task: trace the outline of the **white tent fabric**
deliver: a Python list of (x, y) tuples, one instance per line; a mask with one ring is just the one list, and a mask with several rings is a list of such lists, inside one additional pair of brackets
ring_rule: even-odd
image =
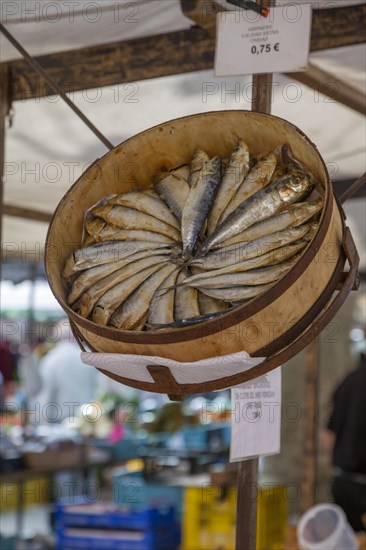
[[(35, 100), (14, 103), (14, 124), (6, 135), (5, 203), (31, 208), (52, 213), (62, 196), (87, 166), (107, 150), (59, 97), (51, 96)], [(198, 72), (90, 90), (70, 94), (76, 104), (115, 145), (140, 131), (170, 119), (195, 113), (224, 109), (251, 109), (251, 77), (215, 78), (212, 71)], [(317, 146), (328, 166), (329, 171), (334, 179), (356, 178), (365, 171), (365, 121), (362, 115), (280, 74), (275, 74), (272, 112), (298, 125)], [(73, 3), (81, 7), (89, 4), (91, 18), (93, 4), (103, 6), (102, 15), (89, 34), (84, 28), (83, 15), (75, 15), (74, 20), (64, 17), (53, 23), (47, 20), (51, 13), (38, 23), (28, 19), (23, 23), (21, 12), (15, 13), (8, 27), (32, 55), (78, 47), (130, 37), (188, 28), (192, 23), (182, 15), (179, 0), (155, 0), (131, 4), (139, 6), (138, 23), (110, 25), (111, 6), (114, 2), (90, 2), (86, 1)], [(4, 223), (5, 260), (20, 256), (25, 260), (40, 258), (44, 246), (47, 224), (5, 216)], [(311, 61), (361, 90), (365, 90), (365, 48), (361, 45), (312, 53)], [(364, 252), (364, 201), (348, 201), (346, 209), (349, 215), (349, 222), (359, 236), (359, 251)], [(12, 48), (5, 44), (2, 36), (2, 43), (5, 47), (1, 60), (17, 57)], [(339, 2), (313, 2), (314, 6), (348, 4)], [(27, 2), (27, 9), (40, 2)], [(22, 2), (10, 2), (21, 9)], [(118, 2), (122, 7), (130, 3)]]
[[(31, 0), (4, 0), (2, 6), (2, 20), (14, 35), (33, 56), (45, 55), (61, 51), (66, 51), (110, 42), (155, 35), (190, 28), (194, 23), (182, 14), (180, 0), (138, 0), (130, 1), (102, 0), (97, 1), (81, 0), (62, 0), (55, 2), (42, 2)], [(2, 61), (21, 58), (19, 52), (1, 36), (0, 45), (2, 53), (1, 57)]]

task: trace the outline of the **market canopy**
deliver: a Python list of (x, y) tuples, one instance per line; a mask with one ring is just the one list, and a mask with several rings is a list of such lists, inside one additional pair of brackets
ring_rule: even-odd
[[(184, 14), (179, 0), (158, 0), (127, 2), (106, 1), (24, 2), (2, 2), (2, 22), (30, 54), (37, 57), (39, 62), (87, 116), (114, 145), (147, 128), (173, 118), (199, 112), (223, 109), (251, 109), (251, 76), (218, 78), (213, 75), (215, 6), (210, 2), (183, 1)], [(6, 130), (6, 141), (3, 238), (5, 245), (5, 260), (40, 261), (42, 255), (48, 221), (62, 196), (87, 166), (107, 150), (54, 92), (28, 65), (5, 37), (1, 35), (1, 82), (7, 81), (8, 98), (12, 101), (12, 127)], [(364, 88), (365, 49), (363, 24), (366, 10), (363, 0), (339, 0), (332, 2), (312, 2), (314, 9), (310, 72), (293, 75), (275, 74), (272, 113), (291, 121), (303, 130), (317, 146), (326, 162), (338, 190), (364, 173), (365, 123), (359, 107)], [(364, 249), (364, 198), (346, 202), (349, 223), (361, 253)], [(224, 1), (221, 6), (238, 9)], [(297, 1), (298, 6), (309, 1)], [(280, 0), (277, 5), (289, 4)]]

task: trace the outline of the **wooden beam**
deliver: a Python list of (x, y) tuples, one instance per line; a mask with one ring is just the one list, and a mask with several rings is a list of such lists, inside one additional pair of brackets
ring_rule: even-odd
[(321, 93), (363, 114), (366, 114), (365, 95), (361, 92), (335, 76), (310, 63), (306, 72), (288, 73), (289, 76)]
[[(350, 45), (365, 42), (365, 34), (364, 30), (366, 23), (366, 5), (350, 6), (341, 8), (315, 9), (312, 12), (312, 31), (310, 49), (312, 51)], [(182, 8), (185, 15), (195, 21), (198, 26), (207, 30), (211, 31), (215, 29), (215, 22), (217, 13), (224, 10), (213, 0), (181, 0)], [(230, 9), (234, 10), (239, 8), (233, 5)], [(265, 6), (265, 1), (260, 4)]]
[(3, 209), (3, 214), (9, 216), (17, 217), (25, 219), (48, 223), (52, 220), (53, 215), (49, 213), (44, 212), (32, 209), (20, 207), (14, 205), (4, 204)]
[(318, 471), (317, 467), (318, 447), (319, 413), (318, 409), (319, 397), (319, 381), (320, 365), (319, 342), (315, 340), (306, 348), (305, 365), (306, 369), (305, 376), (305, 415), (306, 419), (304, 440), (303, 447), (303, 456), (302, 471), (303, 473), (302, 486), (301, 512), (304, 513), (316, 503), (316, 491), (318, 480)]
[[(155, 36), (117, 42), (37, 57), (37, 61), (66, 92), (83, 90), (132, 82), (153, 78), (213, 68), (215, 44), (215, 32), (212, 23), (215, 17), (211, 11), (211, 4), (206, 3), (205, 10), (198, 20), (206, 29), (196, 27), (186, 30)], [(341, 8), (313, 10), (313, 23), (311, 45), (311, 51), (361, 43), (365, 41), (364, 25), (366, 18), (366, 4)], [(23, 60), (16, 60), (3, 64), (9, 68), (11, 77), (11, 96), (13, 100), (23, 100), (57, 93)]]
[[(214, 40), (205, 30), (195, 27), (191, 29), (156, 36), (102, 45), (38, 57), (36, 59), (47, 71), (55, 82), (67, 92), (77, 91), (126, 83), (153, 78), (207, 69), (213, 67), (214, 53)], [(50, 95), (57, 93), (27, 65), (24, 60), (9, 62), (11, 74), (11, 91), (13, 100), (22, 100)], [(134, 93), (134, 86), (123, 91), (123, 101)]]

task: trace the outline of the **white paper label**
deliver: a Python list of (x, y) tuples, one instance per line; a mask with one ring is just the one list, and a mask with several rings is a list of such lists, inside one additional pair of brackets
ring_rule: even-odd
[(246, 460), (259, 456), (272, 455), (280, 452), (281, 421), (281, 366), (273, 371), (239, 386), (235, 386), (231, 391), (232, 407), (232, 421), (230, 455), (230, 462)]
[(269, 15), (265, 17), (247, 10), (239, 10), (228, 12), (221, 12), (217, 14), (217, 33), (215, 63), (215, 76), (229, 76), (278, 72), (303, 71), (307, 69), (311, 31), (311, 8), (310, 4), (298, 6), (291, 2), (291, 5), (271, 8)]

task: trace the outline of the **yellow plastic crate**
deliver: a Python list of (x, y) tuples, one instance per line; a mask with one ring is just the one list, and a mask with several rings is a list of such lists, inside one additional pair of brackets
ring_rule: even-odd
[[(235, 550), (236, 509), (236, 487), (229, 487), (225, 492), (219, 486), (207, 485), (200, 488), (186, 488), (184, 498), (183, 535), (182, 550)], [(286, 497), (283, 486), (278, 485), (259, 489), (258, 498), (257, 537), (257, 550), (271, 550), (284, 543), (287, 523), (287, 506)]]
[[(50, 480), (47, 478), (37, 478), (24, 482), (23, 489), (23, 496), (24, 500), (23, 504), (26, 506), (30, 506), (48, 502), (50, 498), (49, 484)], [(5, 482), (0, 484), (0, 507), (2, 512), (13, 511), (16, 507), (18, 502), (19, 492), (19, 484), (12, 482)]]

